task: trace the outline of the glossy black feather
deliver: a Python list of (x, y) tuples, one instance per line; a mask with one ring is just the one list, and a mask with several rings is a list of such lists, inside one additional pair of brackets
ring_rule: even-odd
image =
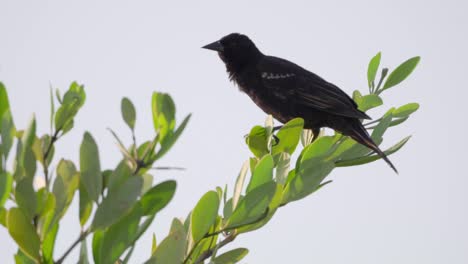
[(204, 47), (216, 50), (225, 64), (230, 79), (234, 81), (239, 87), (244, 92), (265, 112), (271, 115), (280, 122), (285, 123), (294, 118), (299, 117), (304, 118), (304, 127), (313, 130), (315, 135), (321, 127), (328, 127), (350, 137), (374, 151), (384, 159), (396, 173), (397, 170), (387, 157), (373, 141), (361, 123), (361, 119), (371, 119), (368, 115), (359, 110), (355, 102), (344, 91), (315, 74), (289, 61), (276, 57), (264, 55), (247, 36), (236, 33), (233, 33), (216, 42), (210, 44)]

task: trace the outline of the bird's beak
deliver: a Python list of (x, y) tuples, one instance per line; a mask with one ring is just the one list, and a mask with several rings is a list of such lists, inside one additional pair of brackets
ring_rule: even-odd
[(209, 44), (202, 47), (202, 48), (211, 50), (215, 51), (222, 52), (224, 49), (220, 42), (219, 41), (215, 41), (215, 42)]

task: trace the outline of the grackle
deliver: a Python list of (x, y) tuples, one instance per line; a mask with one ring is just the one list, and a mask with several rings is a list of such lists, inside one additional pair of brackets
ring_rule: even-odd
[(236, 33), (232, 33), (202, 48), (217, 51), (221, 59), (225, 63), (229, 78), (239, 86), (240, 90), (246, 93), (265, 113), (270, 114), (281, 123), (285, 123), (294, 118), (299, 117), (304, 118), (304, 128), (313, 130), (314, 141), (319, 134), (320, 128), (327, 127), (335, 130), (351, 138), (375, 152), (388, 163), (391, 168), (396, 172), (396, 168), (371, 138), (361, 122), (362, 119), (371, 119), (368, 115), (358, 109), (357, 104), (344, 91), (315, 74), (287, 60), (263, 54), (247, 36)]

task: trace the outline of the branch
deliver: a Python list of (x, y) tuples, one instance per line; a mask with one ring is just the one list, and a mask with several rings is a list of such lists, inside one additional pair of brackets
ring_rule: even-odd
[(55, 262), (53, 263), (58, 264), (59, 264), (63, 263), (64, 259), (69, 255), (74, 248), (90, 234), (90, 230), (88, 229), (84, 231), (80, 234), (80, 235), (61, 257)]
[(50, 153), (54, 144), (58, 139), (59, 138), (58, 135), (60, 131), (60, 129), (57, 129), (54, 134), (51, 138), (50, 142), (43, 156), (43, 163), (44, 161), (43, 168), (46, 185), (47, 189), (49, 185), (49, 173), (48, 169), (49, 165), (47, 160)]
[(202, 264), (204, 261), (205, 260), (212, 256), (214, 252), (218, 250), (231, 242), (236, 238), (236, 234), (234, 233), (228, 236), (218, 244), (216, 245), (214, 249), (211, 249), (206, 251), (202, 253), (199, 257), (194, 263), (195, 264)]

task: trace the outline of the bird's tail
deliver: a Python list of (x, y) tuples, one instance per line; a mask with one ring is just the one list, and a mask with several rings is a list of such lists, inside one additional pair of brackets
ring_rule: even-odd
[(356, 141), (361, 144), (369, 148), (378, 154), (398, 175), (398, 172), (396, 168), (386, 155), (371, 138), (367, 131), (359, 121), (355, 122), (357, 123), (354, 123), (350, 130), (348, 135)]

